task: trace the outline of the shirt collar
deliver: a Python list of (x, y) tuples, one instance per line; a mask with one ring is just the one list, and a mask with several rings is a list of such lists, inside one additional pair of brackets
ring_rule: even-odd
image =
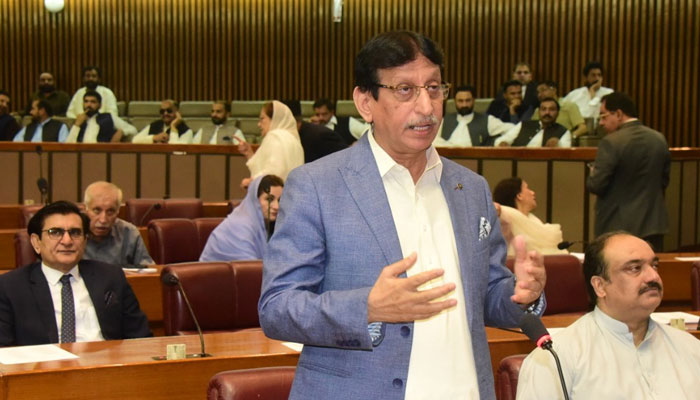
[(468, 123), (472, 121), (474, 117), (474, 112), (472, 112), (466, 115), (462, 115), (458, 113), (457, 114), (457, 121), (459, 122), (464, 121)]
[[(627, 324), (613, 318), (596, 306), (593, 312), (595, 320), (600, 325), (616, 335), (624, 337), (633, 343), (634, 341), (633, 335)], [(648, 326), (644, 341), (648, 339), (652, 333), (656, 328), (656, 322), (649, 318)]]
[[(48, 283), (51, 285), (55, 285), (59, 283), (64, 273), (48, 266), (42, 262), (41, 269), (42, 267), (42, 271), (46, 278)], [(76, 265), (67, 273), (72, 275), (74, 279), (78, 280), (79, 276), (78, 265)]]
[[(394, 160), (375, 140), (373, 128), (370, 128), (368, 135), (368, 140), (373, 154), (379, 170), (380, 176), (384, 177), (390, 170), (396, 167), (405, 168)], [(426, 172), (435, 168), (436, 176), (438, 182), (441, 177), (442, 169), (442, 162), (435, 148), (431, 145), (426, 151), (427, 162), (426, 167), (422, 175)]]

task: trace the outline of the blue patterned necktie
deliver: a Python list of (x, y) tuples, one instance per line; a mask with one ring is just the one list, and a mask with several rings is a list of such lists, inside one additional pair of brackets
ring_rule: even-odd
[(62, 309), (61, 316), (62, 314), (61, 335), (61, 343), (70, 343), (75, 342), (75, 310), (73, 294), (70, 281), (71, 275), (67, 274), (62, 276), (60, 280), (62, 284), (61, 295)]

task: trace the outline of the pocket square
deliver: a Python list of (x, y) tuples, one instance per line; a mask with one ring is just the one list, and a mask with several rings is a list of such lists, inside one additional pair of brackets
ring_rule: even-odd
[(480, 219), (479, 228), (479, 235), (478, 240), (480, 241), (487, 238), (490, 234), (491, 226), (489, 222), (485, 217), (481, 217)]

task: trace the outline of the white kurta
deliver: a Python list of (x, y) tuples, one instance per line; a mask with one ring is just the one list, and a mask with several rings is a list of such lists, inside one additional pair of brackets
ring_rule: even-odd
[[(518, 123), (511, 128), (507, 133), (496, 139), (494, 145), (497, 146), (501, 143), (505, 142), (511, 145), (519, 135), (522, 127), (522, 123)], [(540, 122), (540, 128), (527, 144), (526, 147), (543, 147), (542, 139), (543, 139), (544, 130)], [(566, 148), (571, 147), (571, 133), (567, 130), (559, 139), (557, 147), (562, 148)]]
[(455, 239), (448, 206), (440, 185), (442, 163), (435, 149), (431, 146), (426, 152), (428, 159), (425, 171), (415, 185), (408, 170), (394, 161), (376, 142), (371, 132), (368, 139), (385, 188), (404, 258), (416, 251), (418, 258), (416, 262), (406, 273), (410, 276), (432, 269), (441, 268), (445, 270), (443, 277), (427, 283), (419, 289), (435, 287), (447, 282), (454, 282), (457, 288), (448, 296), (457, 300), (457, 305), (430, 318), (414, 322), (411, 354), (406, 385), (405, 399), (479, 399), (479, 392), (470, 333), (466, 313), (464, 294)]
[(601, 87), (592, 98), (589, 92), (588, 87), (584, 86), (579, 88), (575, 89), (570, 92), (563, 98), (562, 102), (566, 101), (571, 102), (577, 105), (583, 118), (593, 118), (598, 119), (600, 110), (600, 105), (602, 97), (608, 94), (613, 93), (613, 89), (605, 87)]
[[(570, 399), (640, 400), (699, 399), (698, 384), (700, 380), (700, 341), (686, 332), (650, 321), (647, 333), (641, 344), (636, 348), (627, 325), (610, 317), (597, 308), (592, 312), (587, 314), (567, 328), (553, 336), (554, 347), (560, 358)], [(564, 399), (555, 363), (551, 353), (537, 348), (525, 360), (519, 373), (517, 400), (542, 399)]]
[[(101, 104), (100, 113), (110, 113), (115, 116), (117, 116), (118, 112), (116, 96), (114, 94), (109, 88), (100, 85), (99, 84), (95, 90), (99, 93), (102, 99)], [(87, 87), (83, 87), (78, 89), (72, 98), (65, 115), (69, 118), (75, 118), (84, 112), (83, 101), (84, 94), (86, 93)]]
[[(87, 120), (87, 126), (83, 138), (82, 143), (96, 143), (100, 128), (97, 122), (97, 113)], [(131, 136), (136, 135), (137, 132), (135, 127), (127, 123), (116, 115), (112, 115), (115, 132), (118, 128), (122, 130), (124, 136)], [(73, 143), (77, 142), (80, 130), (80, 126), (76, 125), (73, 125), (66, 140), (66, 143)]]

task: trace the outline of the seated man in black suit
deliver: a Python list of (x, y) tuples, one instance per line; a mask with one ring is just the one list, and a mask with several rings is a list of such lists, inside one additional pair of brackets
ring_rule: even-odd
[(308, 163), (332, 153), (347, 148), (348, 146), (341, 137), (339, 133), (324, 126), (312, 123), (306, 122), (302, 120), (301, 105), (298, 100), (285, 100), (283, 103), (289, 107), (297, 122), (297, 128), (304, 153), (305, 163)]
[(39, 344), (95, 341), (144, 337), (151, 336), (146, 315), (140, 310), (138, 302), (121, 268), (95, 261), (82, 260), (90, 220), (72, 203), (59, 201), (46, 206), (36, 213), (28, 223), (28, 231), (33, 247), (42, 261), (0, 275), (0, 346), (34, 345)]

